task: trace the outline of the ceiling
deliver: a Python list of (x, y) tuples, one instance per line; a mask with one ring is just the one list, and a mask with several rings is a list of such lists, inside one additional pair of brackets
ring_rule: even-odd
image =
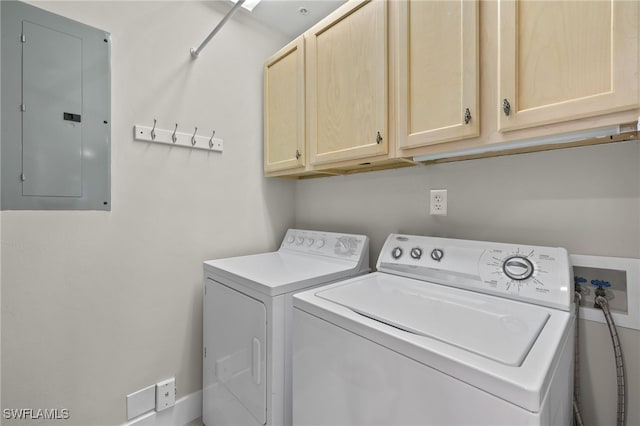
[[(250, 13), (251, 16), (265, 24), (269, 27), (286, 35), (292, 39), (299, 35), (316, 23), (346, 1), (344, 0), (262, 0)], [(308, 12), (305, 16), (299, 12), (300, 8), (305, 8)]]

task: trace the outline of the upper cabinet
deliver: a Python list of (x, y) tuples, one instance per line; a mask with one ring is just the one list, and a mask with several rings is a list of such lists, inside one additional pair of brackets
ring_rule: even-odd
[(476, 136), (479, 134), (479, 68), (478, 47), (479, 43), (478, 4), (477, 0), (457, 1), (437, 1), (409, 0), (396, 3), (397, 10), (398, 110), (398, 145), (400, 149), (413, 148)]
[(518, 129), (637, 108), (638, 104), (638, 2), (621, 0), (581, 1), (503, 1), (499, 2), (499, 34), (498, 131)]
[(389, 150), (387, 116), (388, 111), (387, 74), (387, 2), (382, 0), (358, 0), (350, 2), (305, 33), (308, 48), (306, 73), (308, 138), (311, 164), (318, 165), (347, 160), (360, 159), (386, 154)]
[(271, 57), (265, 64), (264, 69), (264, 165), (265, 173), (269, 173), (304, 168), (306, 163), (305, 148), (305, 126), (304, 69), (304, 40), (302, 35)]
[[(466, 157), (497, 155), (501, 152), (522, 152), (578, 145), (635, 139), (634, 125), (640, 112), (639, 40), (640, 2), (623, 0), (560, 1), (514, 0), (349, 0), (268, 61), (265, 68), (265, 174), (295, 177), (341, 174)], [(596, 140), (590, 131), (621, 125), (621, 134)], [(549, 138), (562, 134), (562, 141), (550, 146)]]

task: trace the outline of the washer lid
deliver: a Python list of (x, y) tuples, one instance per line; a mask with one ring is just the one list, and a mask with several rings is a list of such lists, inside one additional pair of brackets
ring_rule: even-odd
[(310, 286), (333, 281), (338, 279), (350, 277), (363, 272), (359, 270), (358, 264), (354, 261), (338, 259), (322, 256), (281, 250), (277, 252), (272, 252), (214, 260), (204, 262), (205, 269), (211, 273), (232, 281), (238, 285), (250, 288), (261, 293), (272, 296), (300, 290)]
[(509, 366), (521, 366), (524, 360), (550, 316), (546, 309), (531, 305), (517, 303), (501, 298), (486, 296), (470, 292), (453, 291), (444, 287), (407, 279), (395, 279), (382, 275), (373, 280), (361, 280), (317, 292), (315, 296), (342, 305), (359, 314), (410, 333), (435, 339)]

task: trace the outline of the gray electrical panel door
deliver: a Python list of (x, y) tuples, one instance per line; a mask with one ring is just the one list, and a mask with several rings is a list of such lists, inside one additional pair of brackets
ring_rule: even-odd
[(23, 49), (23, 118), (22, 127), (23, 161), (22, 194), (28, 196), (57, 196), (82, 197), (82, 126), (81, 120), (82, 106), (82, 40), (68, 34), (25, 21), (23, 25), (24, 40)]
[(19, 1), (0, 0), (1, 68), (2, 97), (1, 102), (1, 210), (111, 210), (110, 181), (110, 110), (111, 72), (110, 68), (111, 40), (109, 33)]

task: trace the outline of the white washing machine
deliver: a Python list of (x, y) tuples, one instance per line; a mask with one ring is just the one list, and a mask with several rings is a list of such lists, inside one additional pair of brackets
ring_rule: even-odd
[(294, 425), (570, 425), (572, 407), (574, 308), (572, 301), (573, 289), (568, 254), (564, 249), (391, 234), (387, 239), (378, 260), (376, 272), (294, 295), (293, 420)]
[(367, 236), (289, 229), (278, 251), (204, 262), (204, 295), (203, 422), (207, 425), (291, 425), (291, 342), (292, 296), (294, 292), (369, 272), (369, 241)]

